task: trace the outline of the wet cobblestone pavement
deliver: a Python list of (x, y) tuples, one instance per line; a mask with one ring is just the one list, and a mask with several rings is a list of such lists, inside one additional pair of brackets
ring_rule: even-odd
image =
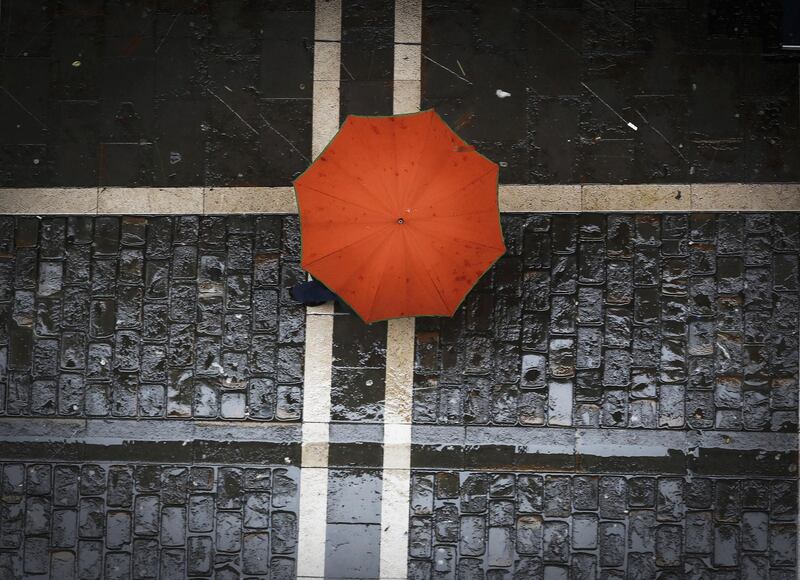
[(0, 570), (5, 578), (163, 578), (210, 577), (230, 579), (268, 574), (270, 578), (294, 579), (297, 527), (298, 473), (296, 468), (239, 468), (235, 467), (104, 463), (75, 465), (57, 462), (5, 463), (2, 467), (2, 535), (0, 539)]
[(414, 472), (409, 539), (409, 578), (491, 578), (614, 579), (637, 578), (758, 578), (787, 579), (795, 577), (797, 496), (795, 480), (676, 477), (638, 477), (611, 475), (528, 474), (438, 471)]
[[(798, 341), (798, 214), (508, 214), (501, 219), (509, 250), (471, 293), (453, 319), (418, 319), (416, 335), (408, 554), (411, 578), (793, 578), (796, 570)], [(0, 432), (3, 442), (0, 567), (6, 578), (294, 577), (297, 552), (300, 442), (305, 312), (290, 303), (285, 290), (299, 278), (297, 221), (293, 216), (187, 217), (3, 218), (0, 230), (0, 362)], [(332, 576), (376, 578), (380, 536), (386, 323), (365, 326), (343, 305), (334, 317), (326, 564)], [(364, 557), (353, 561), (352, 546)]]
[(291, 301), (286, 290), (304, 275), (299, 267), (299, 229), (296, 217), (188, 217), (162, 217), (44, 218), (0, 218), (0, 244), (5, 257), (0, 263), (0, 302), (3, 313), (3, 355), (8, 357), (8, 375), (3, 399), (6, 414), (105, 417), (147, 417), (281, 421), (299, 420), (302, 400), (304, 309)]
[(417, 322), (414, 421), (444, 425), (479, 424), (501, 425), (707, 429), (792, 432), (797, 431), (798, 319), (798, 215), (790, 214), (561, 215), (503, 216), (503, 225), (508, 251), (470, 294), (453, 319), (421, 319)]

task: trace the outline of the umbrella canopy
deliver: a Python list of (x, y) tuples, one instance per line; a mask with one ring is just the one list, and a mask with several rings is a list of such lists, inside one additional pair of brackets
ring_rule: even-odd
[(481, 155), (459, 138), (433, 110), (413, 114), (381, 117), (349, 116), (335, 137), (313, 164), (294, 183), (300, 214), (302, 241), (302, 266), (348, 303), (367, 322), (406, 316), (452, 316), (472, 286), (505, 250), (498, 210), (497, 165)]

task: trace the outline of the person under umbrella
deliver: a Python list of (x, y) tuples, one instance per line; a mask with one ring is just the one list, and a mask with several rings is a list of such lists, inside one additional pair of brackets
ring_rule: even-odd
[(306, 306), (319, 306), (329, 301), (333, 301), (337, 300), (337, 296), (319, 281), (313, 279), (310, 281), (298, 283), (289, 289), (290, 298)]

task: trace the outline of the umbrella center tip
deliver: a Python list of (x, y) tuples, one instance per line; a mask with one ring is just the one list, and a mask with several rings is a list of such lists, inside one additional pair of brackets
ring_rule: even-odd
[(397, 224), (401, 225), (405, 223), (405, 222), (404, 218), (400, 217), (397, 220)]

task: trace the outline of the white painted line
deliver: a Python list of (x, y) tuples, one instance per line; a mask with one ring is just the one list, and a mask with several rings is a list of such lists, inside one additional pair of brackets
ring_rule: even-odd
[(410, 424), (412, 417), (412, 400), (415, 335), (415, 318), (410, 318), (388, 320), (387, 327), (386, 382), (384, 424)]
[[(688, 184), (500, 184), (499, 189), (499, 206), (502, 213), (613, 212), (672, 212), (759, 211), (763, 212), (800, 211), (800, 183), (736, 183)], [(294, 214), (298, 211), (291, 186), (266, 187), (105, 188), (113, 193), (113, 199), (102, 200), (99, 213), (163, 215), (178, 214), (208, 214), (219, 215), (249, 213), (278, 214)], [(88, 188), (0, 188), (0, 215), (98, 215), (98, 189)], [(339, 83), (334, 81), (315, 82), (314, 117), (314, 155), (318, 155), (339, 129)], [(394, 113), (417, 112), (420, 82), (413, 80), (394, 81)], [(203, 207), (198, 207), (197, 196), (203, 196)], [(121, 199), (123, 190), (130, 198)], [(179, 192), (180, 200), (171, 199)]]
[(421, 91), (421, 82), (417, 80), (410, 80), (406, 81), (394, 81), (393, 106), (393, 114), (399, 114), (419, 112), (420, 108), (419, 104)]
[(316, 0), (315, 5), (315, 41), (341, 41), (341, 23), (342, 5), (341, 0)]
[(325, 566), (325, 552), (326, 534), (325, 515), (327, 511), (328, 477), (328, 469), (302, 468), (299, 503), (298, 555), (296, 572), (298, 576), (304, 576), (324, 578)]
[(200, 188), (153, 188), (103, 187), (98, 190), (97, 214), (129, 215), (142, 214), (174, 214), (181, 215), (202, 213), (204, 209), (204, 191)]
[(96, 186), (86, 188), (16, 188), (0, 189), (0, 215), (93, 215), (97, 213), (98, 193)]
[(312, 120), (312, 158), (316, 158), (324, 149), (339, 129), (340, 106), (340, 97), (339, 88), (341, 61), (341, 0), (316, 0), (315, 11), (315, 33)]
[(312, 107), (313, 122), (312, 127), (312, 159), (316, 159), (321, 153), (339, 129), (339, 102), (340, 90), (338, 81), (314, 81), (314, 97)]
[(421, 0), (395, 0), (395, 10), (393, 92), (393, 114), (413, 113), (420, 111), (421, 95), (421, 25), (422, 5)]
[(394, 43), (413, 43), (420, 44), (422, 41), (422, 0), (396, 0), (395, 5), (395, 20)]
[(410, 45), (394, 44), (394, 81), (421, 81), (421, 45)]
[[(379, 578), (407, 578), (408, 531), (410, 499), (411, 449), (411, 428), (413, 397), (413, 380), (415, 337), (415, 318), (389, 320), (387, 327), (384, 427), (384, 450), (382, 480), (380, 558)], [(421, 106), (421, 0), (396, 0), (395, 7), (394, 80), (393, 87), (393, 112), (397, 114), (417, 112)]]
[(384, 456), (383, 465), (384, 469), (410, 469), (410, 456), (412, 429), (411, 424), (396, 424), (384, 423)]
[(691, 184), (691, 207), (693, 211), (800, 211), (800, 184), (796, 183), (765, 184), (741, 183), (720, 183), (716, 184)]
[(329, 423), (313, 423), (304, 421), (302, 424), (302, 457), (301, 462), (302, 468), (327, 468), (328, 464), (329, 442)]
[(324, 577), (325, 561), (326, 528), (324, 516), (327, 512), (329, 433), (331, 401), (331, 385), (333, 354), (333, 303), (315, 307), (307, 307), (304, 378), (300, 500), (298, 532), (298, 575)]
[(314, 50), (314, 65), (313, 78), (315, 82), (324, 81), (333, 81), (338, 82), (340, 78), (341, 54), (341, 44), (338, 42), (316, 42)]
[[(297, 576), (324, 578), (327, 531), (326, 520), (327, 513), (329, 430), (331, 403), (331, 385), (333, 354), (333, 303), (307, 308), (306, 325), (303, 412), (303, 430), (298, 537), (298, 553)], [(316, 158), (336, 133), (339, 126), (339, 84), (341, 24), (341, 0), (315, 0), (315, 39), (312, 117), (312, 157)]]
[(380, 579), (405, 578), (407, 574), (409, 503), (410, 499), (411, 433), (415, 336), (415, 318), (388, 320), (387, 329), (384, 424), (384, 445), (382, 491), (381, 502)]
[(247, 213), (270, 214), (297, 214), (296, 198), (292, 187), (218, 187), (205, 189), (203, 214), (243, 214)]
[(394, 469), (384, 468), (382, 475), (381, 529), (380, 548), (380, 562), (379, 575), (380, 579), (397, 578), (407, 578), (408, 538), (408, 529), (410, 494), (410, 469)]
[(684, 212), (689, 210), (691, 203), (691, 187), (687, 184), (653, 184), (613, 185), (604, 184), (600, 185), (582, 185), (582, 210), (591, 211), (600, 208), (606, 211), (679, 211)]
[(499, 190), (499, 206), (501, 212), (576, 212), (581, 210), (581, 185), (540, 185), (500, 185)]
[(307, 307), (304, 382), (303, 422), (320, 423), (330, 423), (330, 396), (332, 369), (333, 327), (333, 316), (320, 316), (320, 314), (333, 314), (333, 303), (328, 303), (323, 306)]

